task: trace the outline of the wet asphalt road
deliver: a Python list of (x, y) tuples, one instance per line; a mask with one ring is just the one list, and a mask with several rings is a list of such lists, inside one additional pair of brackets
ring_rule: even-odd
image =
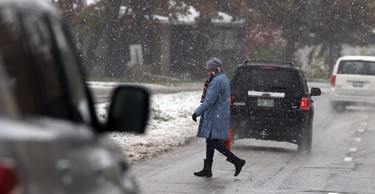
[[(337, 113), (330, 110), (327, 93), (314, 98), (315, 110), (313, 142), (313, 151), (309, 154), (301, 154), (296, 152), (297, 146), (289, 143), (253, 140), (249, 139), (236, 141), (232, 148), (233, 152), (247, 161), (240, 175), (233, 177), (234, 169), (233, 165), (225, 161), (225, 157), (216, 152), (213, 167), (213, 178), (194, 177), (193, 173), (202, 169), (205, 152), (203, 139), (193, 139), (188, 145), (176, 148), (165, 154), (132, 166), (132, 170), (145, 194), (167, 193), (190, 193), (194, 194), (205, 193), (218, 193), (222, 194), (231, 193), (324, 193), (375, 193), (375, 142), (375, 107), (349, 107), (347, 112)], [(153, 86), (149, 87), (152, 93), (167, 93), (188, 90), (200, 90), (200, 84), (190, 85), (181, 86)], [(97, 102), (107, 101), (111, 87), (107, 88), (100, 87), (94, 90), (95, 98)], [(326, 85), (321, 85), (322, 91), (327, 91)]]
[(232, 149), (235, 154), (245, 159), (246, 163), (240, 175), (234, 177), (234, 166), (226, 161), (224, 156), (217, 152), (215, 153), (212, 178), (205, 178), (195, 177), (192, 173), (202, 169), (205, 152), (203, 139), (195, 139), (186, 146), (176, 148), (165, 154), (150, 160), (141, 162), (132, 166), (133, 172), (137, 178), (144, 193), (148, 194), (175, 193), (183, 194), (214, 193), (226, 194), (239, 193), (327, 193), (375, 193), (375, 133), (375, 108), (364, 108), (350, 107), (347, 112), (337, 113), (330, 110), (328, 102), (328, 95), (324, 94), (315, 98), (315, 112), (313, 142), (313, 151), (309, 154), (301, 154), (296, 152), (297, 146), (293, 144), (267, 141), (260, 141), (249, 139), (236, 141)]

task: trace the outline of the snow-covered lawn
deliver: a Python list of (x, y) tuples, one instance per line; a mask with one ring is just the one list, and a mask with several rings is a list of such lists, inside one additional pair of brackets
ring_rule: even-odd
[[(126, 133), (113, 133), (109, 135), (114, 141), (118, 143), (126, 155), (129, 163), (133, 164), (141, 160), (155, 156), (165, 152), (171, 148), (185, 144), (187, 141), (196, 136), (198, 124), (191, 120), (191, 115), (194, 110), (199, 104), (201, 92), (199, 91), (194, 91), (192, 92), (183, 92), (167, 94), (156, 94), (152, 95), (151, 104), (151, 114), (147, 128), (147, 133), (143, 135), (138, 135)], [(106, 114), (105, 108), (105, 104), (97, 104), (98, 115)]]

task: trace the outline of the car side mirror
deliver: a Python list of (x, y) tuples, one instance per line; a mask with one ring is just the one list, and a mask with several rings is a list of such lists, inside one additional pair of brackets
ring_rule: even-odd
[(120, 86), (115, 89), (113, 94), (111, 103), (108, 114), (107, 127), (106, 127), (108, 131), (127, 132), (144, 133), (148, 119), (149, 115), (150, 93), (145, 89), (140, 87), (134, 86)]
[(320, 96), (321, 95), (321, 91), (320, 88), (313, 88), (315, 87), (311, 88), (311, 92), (310, 95), (313, 96)]

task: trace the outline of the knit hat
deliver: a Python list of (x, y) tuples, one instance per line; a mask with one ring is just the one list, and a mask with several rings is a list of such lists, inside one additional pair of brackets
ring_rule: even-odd
[(210, 59), (209, 59), (206, 64), (206, 69), (211, 70), (213, 70), (217, 68), (217, 67), (221, 67), (222, 65), (222, 61), (215, 57), (214, 57)]

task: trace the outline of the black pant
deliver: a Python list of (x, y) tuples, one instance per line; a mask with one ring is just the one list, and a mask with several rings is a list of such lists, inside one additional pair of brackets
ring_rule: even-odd
[(213, 160), (214, 154), (215, 149), (219, 151), (221, 153), (227, 157), (229, 157), (234, 154), (233, 153), (223, 145), (222, 140), (214, 139), (206, 139), (206, 160)]

